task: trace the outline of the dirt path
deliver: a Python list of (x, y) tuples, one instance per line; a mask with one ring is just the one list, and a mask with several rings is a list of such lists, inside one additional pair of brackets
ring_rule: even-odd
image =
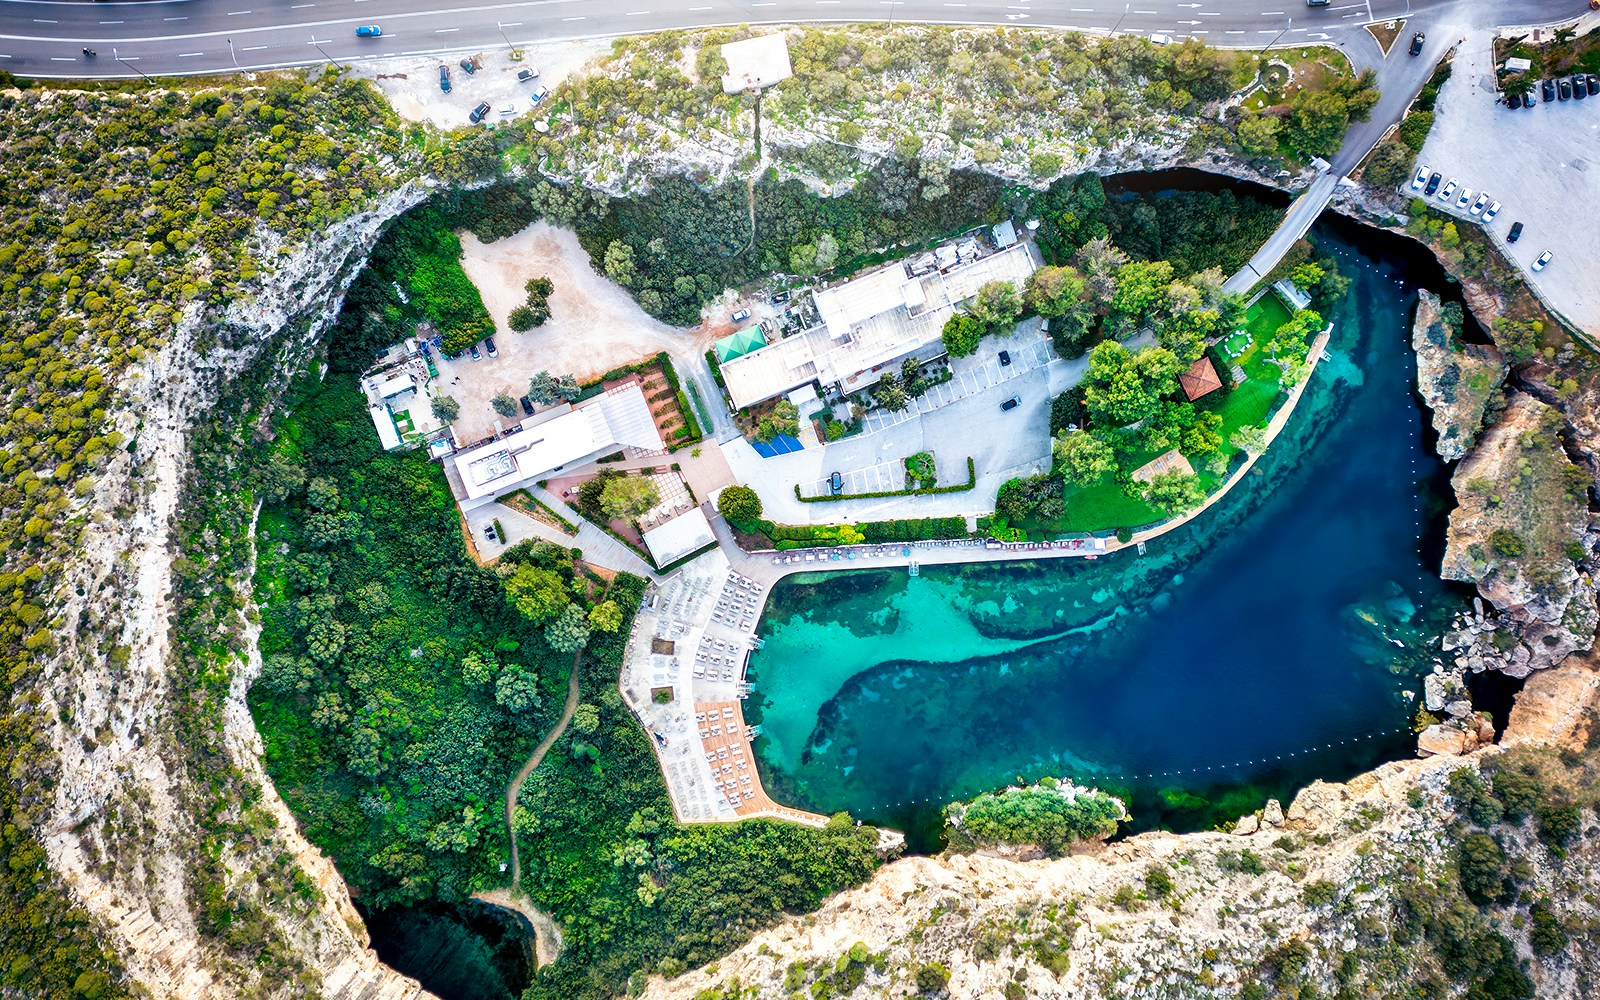
[(505, 793), (504, 814), (511, 846), (512, 877), (509, 892), (512, 897), (520, 895), (520, 863), (516, 835), (513, 823), (513, 812), (520, 789), (528, 775), (537, 767), (553, 744), (563, 735), (574, 714), (580, 698), (580, 676), (581, 648), (574, 656), (564, 708), (558, 721), (536, 748), (508, 785)]

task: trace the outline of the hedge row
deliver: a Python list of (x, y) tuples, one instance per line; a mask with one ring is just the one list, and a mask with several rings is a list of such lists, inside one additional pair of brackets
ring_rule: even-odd
[(957, 493), (972, 490), (976, 483), (975, 461), (969, 456), (967, 463), (969, 477), (967, 483), (948, 486), (907, 489), (895, 491), (878, 491), (851, 493), (830, 494), (810, 497), (802, 495), (798, 483), (794, 487), (795, 497), (801, 501), (810, 503), (844, 501), (842, 500)]
[(723, 389), (727, 388), (722, 374), (720, 370), (720, 365), (714, 349), (708, 349), (705, 353), (705, 357), (714, 380), (718, 387)]
[(960, 516), (866, 522), (855, 525), (788, 525), (762, 520), (751, 526), (741, 526), (740, 530), (748, 531), (748, 527), (754, 527), (774, 541), (779, 548), (802, 546), (830, 546), (849, 543), (841, 539), (842, 532), (849, 531), (862, 536), (865, 543), (957, 539), (969, 537), (966, 519)]

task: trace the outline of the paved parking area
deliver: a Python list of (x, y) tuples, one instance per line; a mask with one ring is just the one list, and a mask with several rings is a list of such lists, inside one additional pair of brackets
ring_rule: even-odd
[[(1476, 192), (1486, 190), (1504, 206), (1487, 229), (1550, 303), (1576, 325), (1593, 332), (1600, 330), (1600, 228), (1594, 221), (1600, 201), (1600, 97), (1539, 104), (1531, 110), (1511, 110), (1497, 102), (1492, 80), (1491, 32), (1471, 32), (1457, 54), (1455, 71), (1439, 95), (1434, 126), (1418, 161)], [(1541, 273), (1532, 273), (1529, 267), (1544, 250), (1554, 251), (1554, 261)], [(1520, 221), (1525, 227), (1519, 243), (1507, 245), (1503, 239), (1513, 223)], [(1464, 211), (1456, 212), (1453, 198), (1448, 211), (1476, 225)]]
[[(968, 358), (958, 359), (952, 364), (953, 379), (928, 390), (904, 411), (896, 412), (874, 410), (863, 418), (864, 433), (872, 433), (910, 420), (961, 399), (969, 397), (1049, 364), (1053, 356), (1048, 341), (1039, 335), (1022, 334), (985, 344), (978, 353)], [(1002, 349), (1007, 350), (1012, 362), (1009, 366), (1001, 364), (997, 356)], [(1030, 322), (1026, 328), (1036, 330), (1036, 323)]]

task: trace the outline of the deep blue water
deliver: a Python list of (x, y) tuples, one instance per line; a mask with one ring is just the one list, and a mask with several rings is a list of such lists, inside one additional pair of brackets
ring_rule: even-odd
[(1354, 284), (1330, 315), (1335, 335), (1288, 427), (1249, 478), (1209, 512), (1136, 552), (1099, 559), (924, 569), (916, 580), (899, 570), (793, 576), (775, 590), (760, 628), (768, 643), (754, 658), (754, 711), (767, 733), (756, 745), (768, 788), (778, 799), (825, 812), (840, 810), (912, 832), (914, 846), (929, 847), (941, 804), (1016, 780), (1050, 774), (1083, 778), (1130, 796), (1138, 826), (1206, 827), (1317, 779), (1337, 780), (1413, 750), (1410, 700), (1440, 620), (1463, 601), (1437, 579), (1438, 542), (1448, 488), (1414, 384), (1408, 329), (1416, 294), (1400, 280), (1407, 261), (1378, 259), (1324, 234)]

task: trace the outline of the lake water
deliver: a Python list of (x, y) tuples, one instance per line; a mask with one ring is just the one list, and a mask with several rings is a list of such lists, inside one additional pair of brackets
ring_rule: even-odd
[(1213, 509), (1147, 547), (1099, 559), (924, 568), (917, 579), (900, 570), (804, 574), (777, 586), (759, 628), (767, 643), (751, 661), (756, 688), (747, 713), (763, 726), (757, 761), (775, 799), (824, 812), (841, 811), (909, 831), (913, 848), (934, 849), (942, 804), (1023, 778), (1072, 775), (1129, 797), (1137, 827), (1203, 828), (1257, 807), (1270, 795), (1284, 801), (1313, 778), (1337, 780), (1414, 750), (1409, 724), (1430, 638), (1465, 599), (1436, 577), (1449, 489), (1415, 385), (1408, 329), (1416, 294), (1400, 281), (1411, 261), (1371, 256), (1325, 234), (1321, 244), (1340, 258), (1353, 288), (1332, 314), (1334, 337), (1288, 426), (1252, 473)]

